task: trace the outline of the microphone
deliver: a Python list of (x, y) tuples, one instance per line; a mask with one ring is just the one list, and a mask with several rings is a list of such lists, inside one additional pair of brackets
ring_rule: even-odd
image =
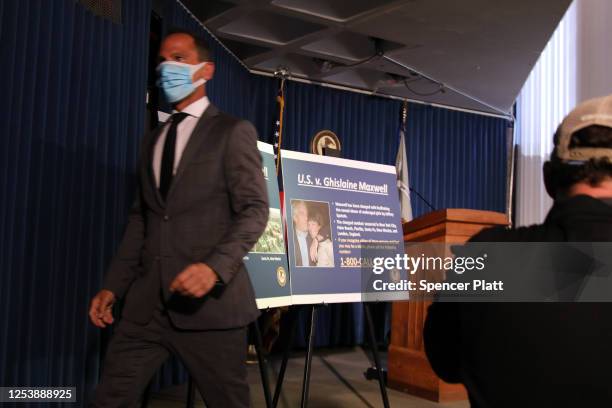
[(432, 211), (436, 211), (436, 208), (427, 200), (421, 195), (418, 191), (411, 187), (409, 187), (409, 189), (410, 191), (415, 193)]

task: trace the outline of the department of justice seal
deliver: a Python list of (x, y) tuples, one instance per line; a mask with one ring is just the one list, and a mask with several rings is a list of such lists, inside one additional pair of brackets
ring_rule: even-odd
[(330, 130), (323, 130), (319, 132), (312, 138), (310, 147), (311, 153), (321, 155), (323, 154), (323, 148), (327, 148), (334, 149), (340, 151), (342, 146), (338, 137), (335, 133)]
[(281, 266), (279, 266), (276, 271), (277, 277), (277, 281), (280, 287), (284, 287), (286, 285), (287, 281), (287, 275), (285, 269)]

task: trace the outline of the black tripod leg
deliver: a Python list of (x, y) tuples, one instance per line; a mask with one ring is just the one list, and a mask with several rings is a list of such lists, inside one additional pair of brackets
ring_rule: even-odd
[(364, 303), (364, 307), (365, 311), (367, 328), (369, 337), (369, 343), (370, 343), (374, 359), (378, 376), (379, 385), (384, 407), (388, 408), (390, 407), (388, 399), (387, 391), (385, 385), (383, 376), (383, 372), (378, 351), (375, 335), (374, 328), (369, 305), (368, 303)]
[(189, 375), (188, 386), (186, 408), (193, 408), (195, 403), (195, 388), (193, 378)]
[(143, 394), (143, 395), (141, 403), (141, 408), (147, 408), (150, 399), (151, 389), (151, 382), (149, 382)]
[(310, 325), (309, 334), (304, 372), (301, 401), (301, 407), (306, 408), (308, 403), (308, 398), (310, 378), (311, 371), (312, 351), (313, 347), (315, 330), (316, 320), (316, 307), (317, 306), (313, 305), (311, 310)]
[(278, 376), (273, 399), (273, 408), (276, 408), (281, 394), (284, 377), (290, 353), (294, 338), (298, 320), (297, 315), (297, 307), (291, 307), (290, 312), (290, 329), (284, 351), (280, 369)]
[(270, 392), (269, 379), (268, 379), (266, 362), (263, 356), (262, 347), (262, 338), (258, 323), (256, 322), (251, 323), (250, 328), (256, 351), (260, 372), (265, 400), (267, 408), (272, 408), (272, 402)]

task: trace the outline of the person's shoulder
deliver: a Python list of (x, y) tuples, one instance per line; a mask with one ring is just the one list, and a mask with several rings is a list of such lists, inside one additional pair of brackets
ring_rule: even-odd
[(166, 122), (159, 122), (155, 127), (147, 129), (144, 131), (140, 140), (140, 146), (143, 151), (144, 152), (148, 147), (157, 137), (159, 133), (163, 130), (164, 126), (166, 126)]
[(242, 130), (255, 131), (255, 127), (249, 120), (237, 117), (233, 115), (226, 112), (222, 111), (217, 108), (218, 116), (218, 120), (224, 125), (228, 128), (239, 131)]

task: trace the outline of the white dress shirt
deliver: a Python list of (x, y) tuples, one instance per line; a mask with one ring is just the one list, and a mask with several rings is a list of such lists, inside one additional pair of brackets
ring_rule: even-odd
[[(188, 114), (179, 124), (177, 128), (173, 174), (175, 174), (180, 162), (183, 152), (199, 119), (210, 104), (209, 99), (205, 96), (187, 106), (182, 112)], [(153, 155), (153, 168), (156, 185), (159, 189), (160, 180), (161, 164), (165, 140), (168, 130), (169, 122), (164, 127), (155, 145)], [(172, 112), (176, 113), (177, 111)]]
[(296, 265), (299, 266), (309, 266), (309, 248), (307, 242), (308, 231), (302, 231), (296, 230), (297, 239), (302, 261), (302, 265)]

